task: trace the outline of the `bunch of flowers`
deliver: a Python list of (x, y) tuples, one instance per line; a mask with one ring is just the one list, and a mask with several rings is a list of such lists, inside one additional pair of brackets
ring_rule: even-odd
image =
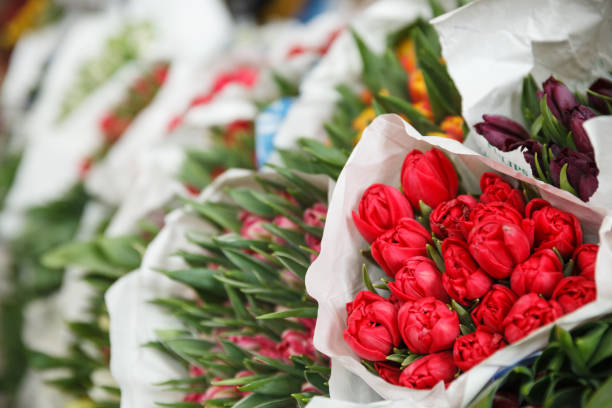
[(81, 177), (85, 177), (91, 166), (96, 162), (102, 159), (113, 145), (117, 142), (136, 117), (152, 102), (158, 92), (165, 82), (169, 68), (169, 64), (165, 62), (155, 63), (151, 68), (132, 83), (127, 90), (123, 99), (109, 110), (100, 120), (99, 125), (100, 130), (103, 136), (103, 143), (98, 150), (82, 161), (81, 168)]
[(521, 109), (528, 131), (519, 123), (509, 118), (499, 115), (483, 115), (484, 121), (476, 124), (475, 128), (490, 144), (503, 152), (521, 150), (526, 161), (530, 166), (534, 177), (574, 194), (584, 201), (588, 201), (598, 188), (598, 169), (592, 144), (583, 126), (584, 122), (594, 117), (611, 113), (610, 106), (612, 91), (612, 83), (609, 79), (600, 78), (593, 82), (586, 95), (578, 95), (571, 92), (566, 85), (551, 76), (542, 85), (543, 91), (539, 89), (532, 76), (527, 76), (523, 82), (521, 101)]
[(106, 113), (100, 121), (100, 128), (104, 136), (105, 143), (110, 145), (116, 142), (131, 123), (141, 111), (149, 105), (165, 81), (168, 74), (169, 64), (165, 62), (156, 63), (155, 65), (133, 82), (127, 91), (123, 99)]
[(192, 234), (190, 240), (199, 246), (201, 251), (179, 251), (180, 255), (189, 267), (185, 269), (163, 271), (168, 277), (191, 286), (198, 295), (196, 301), (176, 297), (158, 299), (154, 302), (182, 320), (185, 330), (159, 331), (159, 346), (189, 366), (190, 378), (171, 380), (166, 384), (174, 389), (189, 391), (183, 402), (205, 403), (209, 406), (246, 406), (273, 401), (279, 406), (304, 405), (316, 394), (328, 394), (329, 361), (313, 348), (312, 338), (315, 325), (316, 303), (305, 294), (304, 277), (311, 260), (318, 254), (323, 224), (326, 216), (325, 192), (289, 169), (279, 169), (279, 177), (258, 177), (260, 189), (234, 187), (227, 190), (231, 203), (189, 201), (189, 205), (204, 219), (218, 230), (210, 235)]
[(100, 55), (91, 58), (83, 62), (72, 85), (67, 91), (61, 103), (61, 108), (57, 122), (62, 121), (76, 108), (96, 89), (103, 84), (114, 74), (127, 63), (138, 58), (145, 44), (149, 42), (153, 36), (151, 23), (147, 22), (140, 22), (127, 24), (118, 32), (106, 40)]
[[(411, 388), (428, 389), (443, 380), (447, 385), (462, 371), (466, 371), (506, 345), (516, 342), (535, 330), (596, 299), (594, 272), (598, 244), (583, 243), (583, 232), (579, 221), (574, 215), (554, 207), (545, 200), (528, 196), (525, 191), (513, 187), (499, 175), (485, 171), (480, 180), (481, 196), (460, 194), (459, 178), (450, 160), (439, 150), (434, 148), (424, 153), (415, 149), (406, 154), (401, 170), (401, 191), (391, 185), (373, 184), (364, 191), (357, 211), (352, 214), (356, 228), (371, 245), (368, 254), (389, 276), (373, 286), (364, 265), (364, 280), (369, 290), (359, 292), (353, 301), (346, 305), (347, 321), (344, 339), (357, 355), (386, 381)], [(387, 298), (378, 294), (377, 288), (390, 292)]]

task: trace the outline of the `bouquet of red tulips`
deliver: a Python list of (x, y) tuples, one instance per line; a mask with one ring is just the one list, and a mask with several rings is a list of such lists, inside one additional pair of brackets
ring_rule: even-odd
[[(517, 361), (544, 346), (552, 321), (566, 328), (611, 309), (610, 301), (596, 289), (603, 287), (605, 264), (598, 257), (597, 231), (604, 215), (575, 199), (570, 201), (558, 190), (478, 155), (456, 142), (441, 138), (426, 139), (396, 117), (376, 118), (353, 153), (339, 180), (330, 205), (321, 254), (310, 269), (307, 278), (308, 292), (320, 302), (315, 347), (356, 374), (384, 398), (434, 402), (452, 406), (468, 402), (495, 372)], [(407, 390), (390, 384), (416, 389)]]

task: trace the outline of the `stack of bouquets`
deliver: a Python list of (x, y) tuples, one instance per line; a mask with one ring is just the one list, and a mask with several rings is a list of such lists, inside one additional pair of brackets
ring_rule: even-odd
[[(610, 311), (604, 255), (598, 258), (597, 236), (605, 211), (589, 207), (550, 186), (534, 181), (476, 154), (456, 142), (439, 138), (425, 139), (397, 117), (380, 117), (370, 126), (345, 167), (334, 191), (323, 239), (322, 253), (310, 268), (307, 278), (307, 290), (320, 303), (314, 346), (364, 380), (375, 392), (388, 399), (405, 399), (454, 406), (467, 403), (497, 370), (512, 364), (541, 347), (553, 322), (565, 327)], [(331, 390), (351, 400), (347, 390)], [(396, 385), (415, 389), (404, 391)]]
[[(121, 327), (135, 333), (157, 333), (149, 341), (189, 368), (189, 377), (171, 379), (164, 384), (171, 390), (188, 391), (183, 402), (206, 403), (212, 406), (237, 406), (274, 401), (281, 406), (306, 403), (314, 395), (328, 393), (329, 361), (314, 349), (312, 341), (317, 305), (306, 295), (303, 280), (308, 266), (320, 249), (320, 237), (326, 214), (325, 178), (306, 178), (286, 169), (280, 169), (277, 175), (266, 175), (234, 170), (226, 173), (203, 192), (200, 199), (187, 202), (192, 210), (183, 209), (168, 218), (168, 222), (145, 256), (145, 261), (162, 247), (163, 259), (175, 253), (173, 266), (161, 271), (168, 277), (189, 287), (174, 291), (183, 295), (169, 298), (154, 292), (166, 278), (158, 273), (147, 277), (147, 286), (139, 288), (137, 298), (152, 302), (166, 310), (165, 318), (140, 320), (137, 327)], [(130, 276), (115, 284), (107, 298), (113, 325), (125, 324), (125, 317), (114, 321), (118, 313), (125, 314), (123, 291), (128, 290)], [(161, 244), (168, 233), (174, 236), (180, 223), (185, 223), (186, 237), (181, 239), (191, 243), (177, 248)], [(144, 345), (124, 338), (114, 344), (117, 355), (128, 355)], [(113, 373), (128, 372), (127, 361), (116, 360), (112, 364)], [(168, 311), (183, 329), (168, 330)], [(126, 401), (146, 398), (136, 390), (127, 391)], [(159, 352), (153, 359), (163, 366), (171, 367), (163, 353)], [(189, 213), (198, 221), (186, 221)], [(137, 271), (143, 278), (147, 271)], [(128, 313), (138, 313), (132, 306)]]

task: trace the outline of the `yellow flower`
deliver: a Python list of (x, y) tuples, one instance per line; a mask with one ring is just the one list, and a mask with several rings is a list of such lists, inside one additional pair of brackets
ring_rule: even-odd
[(413, 73), (416, 69), (416, 57), (414, 44), (411, 38), (407, 38), (402, 40), (399, 44), (396, 49), (396, 55), (403, 67), (408, 73)]
[(355, 144), (360, 140), (364, 129), (373, 121), (376, 116), (375, 110), (371, 107), (367, 107), (353, 120), (352, 125), (353, 129), (359, 132), (355, 140)]
[(444, 119), (440, 125), (441, 129), (446, 133), (447, 137), (463, 142), (464, 138), (463, 126), (464, 122), (463, 117), (454, 115), (456, 116), (449, 116)]

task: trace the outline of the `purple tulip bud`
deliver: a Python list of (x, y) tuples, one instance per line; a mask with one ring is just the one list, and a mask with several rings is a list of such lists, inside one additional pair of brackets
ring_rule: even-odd
[[(604, 78), (599, 78), (591, 85), (589, 89), (597, 93), (608, 97), (612, 97), (612, 81)], [(590, 106), (594, 108), (599, 112), (603, 114), (608, 114), (612, 113), (612, 112), (608, 107), (605, 100), (600, 97), (590, 94), (588, 94), (588, 101)]]
[(550, 173), (554, 185), (560, 187), (560, 174), (564, 165), (568, 164), (566, 173), (569, 184), (574, 188), (578, 195), (586, 203), (598, 188), (598, 182), (597, 178), (599, 171), (593, 159), (584, 153), (577, 152), (568, 148), (563, 148), (550, 163)]
[(569, 128), (569, 114), (572, 109), (576, 107), (579, 103), (574, 94), (561, 82), (550, 76), (543, 84), (544, 95), (546, 95), (547, 105), (554, 116), (567, 128)]
[(584, 121), (596, 116), (590, 109), (583, 105), (579, 105), (570, 112), (569, 127), (572, 133), (572, 137), (575, 145), (578, 151), (587, 154), (594, 159), (593, 147), (583, 126)]
[(529, 135), (522, 125), (506, 117), (499, 115), (487, 115), (483, 115), (484, 122), (477, 123), (474, 127), (479, 134), (485, 137), (486, 140), (492, 145), (504, 152), (510, 151), (514, 149), (513, 145), (521, 141), (527, 140), (531, 137)]

